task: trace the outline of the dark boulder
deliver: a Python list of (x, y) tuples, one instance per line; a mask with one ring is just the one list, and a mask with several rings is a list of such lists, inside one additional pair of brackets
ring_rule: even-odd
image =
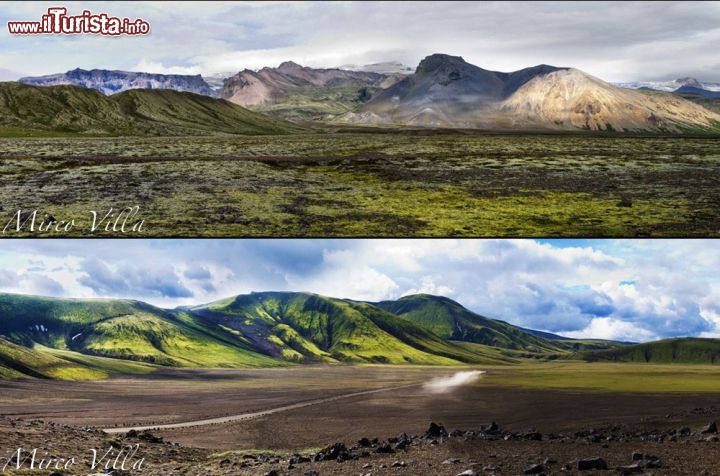
[(608, 469), (608, 465), (603, 459), (599, 457), (584, 459), (577, 461), (577, 469), (580, 470), (594, 470), (592, 469), (604, 470)]
[(428, 439), (432, 439), (442, 437), (447, 437), (448, 433), (444, 427), (444, 426), (436, 424), (437, 423), (432, 422), (429, 427), (424, 436), (424, 438)]
[(716, 422), (713, 421), (701, 429), (701, 433), (705, 434), (712, 433), (717, 433), (718, 431), (717, 427)]
[(379, 445), (376, 449), (376, 453), (387, 454), (393, 453), (395, 452), (391, 445), (388, 443), (384, 443), (386, 444)]
[(544, 470), (544, 466), (541, 464), (532, 464), (524, 469), (524, 474), (527, 475), (536, 475), (542, 473)]

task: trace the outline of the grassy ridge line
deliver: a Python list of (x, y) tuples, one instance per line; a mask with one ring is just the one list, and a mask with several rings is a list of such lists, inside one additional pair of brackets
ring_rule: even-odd
[(191, 93), (168, 90), (130, 90), (108, 97), (95, 90), (69, 85), (40, 87), (12, 82), (0, 82), (0, 137), (55, 134), (65, 136), (79, 135), (102, 136), (155, 136), (244, 134), (259, 135), (301, 132), (302, 128), (289, 122), (255, 113), (227, 101)]
[(720, 364), (720, 339), (686, 338), (676, 338), (626, 346), (612, 349), (587, 351), (579, 353), (578, 356), (589, 361), (606, 361), (656, 363), (701, 364)]
[[(41, 349), (53, 349), (60, 351), (73, 351), (73, 363), (93, 367), (104, 361), (79, 359), (80, 354), (174, 367), (205, 367), (248, 368), (277, 366), (283, 363), (262, 354), (223, 330), (180, 313), (160, 309), (145, 303), (123, 300), (76, 300), (0, 294), (0, 334), (28, 348), (40, 349), (40, 354), (48, 354)], [(56, 354), (52, 356), (66, 357), (71, 354)], [(30, 365), (25, 369), (31, 371), (35, 368)], [(41, 371), (37, 376), (49, 376)], [(49, 363), (38, 362), (41, 367)]]
[[(464, 361), (479, 357), (445, 342), (424, 342), (424, 350), (417, 345), (424, 339), (412, 339), (408, 336), (403, 340), (396, 336), (405, 333), (391, 327), (403, 326), (403, 322), (389, 314), (383, 317), (377, 315), (369, 316), (373, 310), (347, 301), (304, 293), (253, 293), (195, 308), (194, 312), (212, 311), (212, 317), (223, 325), (240, 330), (257, 342), (263, 340), (270, 344), (269, 352), (281, 358), (304, 361), (369, 362), (389, 364), (402, 364), (457, 365)], [(422, 329), (413, 328), (420, 334), (424, 333)], [(442, 353), (430, 352), (431, 348)], [(397, 321), (391, 324), (388, 319)]]

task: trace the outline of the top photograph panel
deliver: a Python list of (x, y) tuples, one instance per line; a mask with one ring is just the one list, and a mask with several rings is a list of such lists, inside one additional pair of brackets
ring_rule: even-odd
[(0, 11), (0, 221), (1, 237), (715, 237), (720, 231), (720, 32), (720, 2), (217, 2), (96, 2), (63, 6), (53, 3), (4, 2)]

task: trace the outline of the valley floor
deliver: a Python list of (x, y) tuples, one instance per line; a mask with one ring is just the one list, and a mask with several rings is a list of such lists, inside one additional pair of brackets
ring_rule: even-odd
[[(720, 444), (716, 430), (707, 426), (720, 416), (717, 400), (720, 384), (713, 366), (527, 363), (521, 366), (491, 367), (477, 382), (436, 393), (423, 384), (433, 379), (454, 374), (458, 369), (421, 367), (327, 366), (245, 371), (165, 371), (151, 375), (94, 382), (0, 381), (0, 463), (5, 464), (19, 448), (57, 457), (74, 456), (81, 462), (65, 474), (86, 474), (92, 450), (140, 444), (132, 461), (145, 457), (143, 469), (115, 473), (130, 475), (190, 474), (221, 475), (307, 474), (334, 475), (363, 474), (456, 475), (468, 469), (481, 474), (522, 474), (531, 464), (544, 464), (544, 474), (578, 474), (577, 460), (599, 457), (611, 468), (643, 463), (651, 474), (720, 474)], [(402, 386), (402, 388), (323, 402), (246, 420), (184, 428), (105, 434), (101, 428), (178, 422), (266, 409), (361, 390)], [(579, 379), (585, 386), (549, 388), (582, 373), (596, 378)], [(430, 421), (441, 423), (451, 435), (427, 433)], [(660, 378), (688, 385), (675, 392), (661, 385)], [(9, 474), (49, 474), (41, 471), (5, 470)], [(531, 380), (536, 371), (548, 385), (544, 387)], [(649, 456), (633, 462), (633, 451)], [(638, 381), (635, 387), (625, 386), (632, 378)], [(699, 380), (715, 382), (699, 388)]]
[[(720, 161), (720, 146), (715, 138), (612, 137), (567, 135), (508, 135), (379, 131), (369, 133), (318, 133), (266, 137), (247, 136), (162, 138), (1, 138), (0, 166), (3, 236), (468, 236), (717, 236), (720, 230), (720, 190), (715, 172)], [(16, 211), (40, 210), (37, 223), (48, 213), (57, 221), (75, 221), (70, 230), (30, 231), (27, 224), (18, 233)], [(139, 210), (121, 231), (123, 208), (139, 206)], [(92, 211), (102, 218), (112, 207), (113, 213), (92, 232)], [(143, 219), (142, 232), (132, 232), (132, 226)]]

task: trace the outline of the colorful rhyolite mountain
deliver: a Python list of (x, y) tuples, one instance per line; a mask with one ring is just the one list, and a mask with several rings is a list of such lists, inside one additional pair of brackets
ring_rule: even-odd
[(346, 122), (414, 125), (418, 126), (521, 130), (575, 129), (625, 131), (664, 131), (671, 132), (720, 130), (720, 116), (696, 104), (669, 93), (619, 88), (576, 69), (541, 65), (510, 73), (489, 71), (467, 63), (460, 57), (436, 54), (425, 58), (413, 74), (379, 93), (355, 111), (342, 116), (339, 120)]

